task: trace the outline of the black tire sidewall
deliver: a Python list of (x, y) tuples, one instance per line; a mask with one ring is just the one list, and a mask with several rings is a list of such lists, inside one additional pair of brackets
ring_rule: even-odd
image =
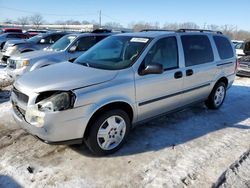
[[(130, 130), (131, 126), (131, 124), (130, 119), (128, 115), (125, 111), (118, 109), (116, 110), (111, 110), (104, 113), (99, 116), (91, 125), (88, 137), (86, 138), (85, 142), (88, 147), (95, 155), (99, 155), (99, 156), (111, 154), (120, 149), (121, 147), (124, 143), (125, 142)], [(116, 147), (110, 150), (103, 150), (99, 145), (97, 141), (97, 134), (99, 130), (100, 127), (106, 119), (115, 115), (119, 116), (123, 118), (126, 124), (126, 131), (123, 139), (120, 144)]]
[[(206, 106), (207, 104), (208, 108), (213, 109), (217, 109), (221, 107), (224, 102), (224, 101), (226, 97), (226, 93), (227, 89), (226, 91), (226, 86), (224, 82), (220, 82), (216, 84), (211, 93), (207, 101), (206, 102)], [(223, 86), (225, 91), (224, 94), (223, 100), (220, 105), (217, 106), (215, 103), (214, 98), (215, 98), (215, 94), (218, 88), (220, 87)]]

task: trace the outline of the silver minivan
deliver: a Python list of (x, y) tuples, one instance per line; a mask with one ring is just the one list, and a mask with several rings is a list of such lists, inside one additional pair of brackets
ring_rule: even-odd
[(119, 149), (125, 141), (131, 128), (141, 122), (163, 114), (175, 111), (195, 103), (204, 102), (211, 109), (217, 109), (222, 105), (225, 98), (227, 89), (231, 86), (234, 80), (237, 66), (236, 55), (231, 42), (222, 33), (202, 30), (189, 30), (184, 29), (176, 31), (147, 31), (135, 33), (125, 33), (111, 36), (103, 40), (91, 48), (72, 63), (67, 62), (53, 65), (27, 73), (15, 81), (11, 97), (14, 117), (21, 127), (45, 142), (50, 143), (72, 144), (85, 142), (91, 151), (98, 155), (103, 155), (112, 153)]

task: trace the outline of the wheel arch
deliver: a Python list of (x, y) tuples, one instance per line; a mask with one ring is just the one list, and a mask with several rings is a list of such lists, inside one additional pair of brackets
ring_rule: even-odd
[(115, 101), (110, 103), (109, 103), (102, 106), (95, 111), (89, 120), (87, 124), (86, 128), (84, 132), (83, 138), (87, 138), (87, 137), (89, 134), (90, 129), (91, 125), (98, 116), (104, 112), (109, 110), (118, 109), (124, 110), (128, 115), (130, 119), (131, 123), (133, 121), (134, 115), (135, 117), (134, 111), (132, 107), (129, 103), (122, 101)]
[(223, 76), (224, 77), (219, 78), (216, 82), (214, 86), (219, 83), (221, 82), (225, 83), (227, 89), (229, 81), (227, 77)]

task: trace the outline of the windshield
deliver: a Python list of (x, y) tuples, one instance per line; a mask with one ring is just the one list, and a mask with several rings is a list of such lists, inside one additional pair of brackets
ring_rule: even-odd
[(135, 61), (149, 41), (149, 38), (122, 36), (112, 36), (105, 39), (98, 43), (74, 61), (74, 63), (81, 64), (85, 66), (93, 67), (101, 69), (112, 70), (117, 70), (126, 68), (132, 65), (134, 61)]
[(41, 35), (37, 35), (33, 37), (32, 37), (26, 41), (36, 43), (41, 40), (43, 36)]
[(56, 42), (50, 47), (46, 50), (57, 51), (63, 51), (73, 42), (76, 37), (77, 36), (71, 35), (67, 36), (65, 36), (60, 39)]

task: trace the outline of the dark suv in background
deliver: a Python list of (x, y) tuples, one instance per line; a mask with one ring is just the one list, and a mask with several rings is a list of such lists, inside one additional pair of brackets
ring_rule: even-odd
[(244, 42), (244, 44), (243, 51), (245, 55), (241, 57), (238, 59), (239, 65), (237, 75), (242, 76), (248, 76), (249, 78), (250, 74), (250, 39)]

